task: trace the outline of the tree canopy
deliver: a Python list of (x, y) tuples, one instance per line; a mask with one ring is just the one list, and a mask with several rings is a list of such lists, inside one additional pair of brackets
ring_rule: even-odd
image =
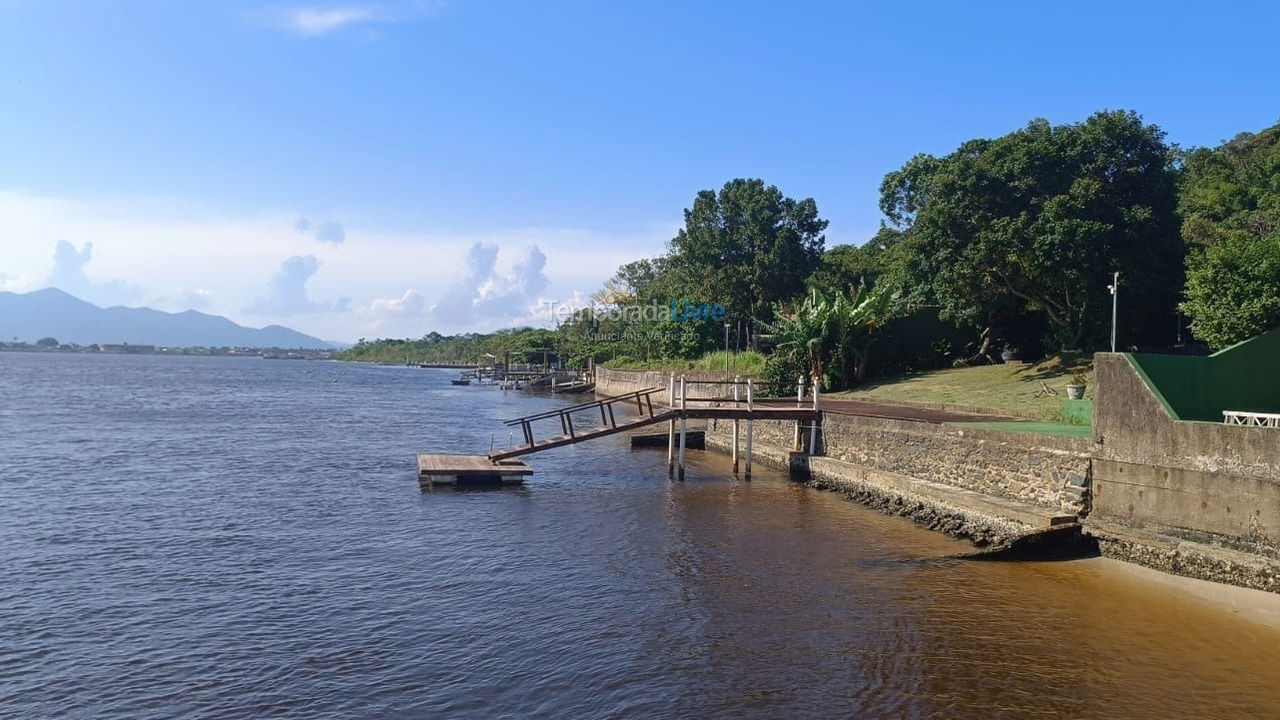
[(743, 319), (750, 325), (756, 320), (768, 320), (774, 304), (796, 297), (804, 291), (806, 280), (817, 267), (823, 252), (827, 221), (820, 218), (813, 198), (797, 200), (784, 196), (779, 189), (758, 179), (737, 179), (727, 182), (718, 193), (709, 189), (698, 193), (691, 208), (684, 210), (684, 225), (671, 242), (666, 264), (680, 289), (697, 289), (711, 301), (725, 306), (731, 319)]
[(1190, 316), (1193, 335), (1215, 348), (1224, 347), (1280, 325), (1280, 124), (1255, 134), (1244, 133), (1218, 147), (1193, 150), (1187, 154), (1180, 182), (1179, 209), (1182, 216), (1182, 234), (1191, 251), (1188, 263), (1186, 298), (1181, 309)]
[(1060, 347), (1077, 348), (1100, 346), (1108, 331), (1110, 273), (1120, 271), (1130, 302), (1122, 306), (1125, 335), (1134, 344), (1173, 334), (1177, 286), (1168, 279), (1181, 276), (1184, 252), (1176, 227), (1173, 155), (1161, 130), (1130, 111), (1099, 112), (1081, 123), (1055, 126), (1035, 119), (1023, 129), (997, 139), (967, 141), (947, 157), (918, 156), (883, 180), (880, 206), (891, 223), (915, 239), (916, 249), (909, 266), (916, 282), (927, 286), (946, 317), (987, 328), (1004, 312), (1027, 310), (1045, 315)]

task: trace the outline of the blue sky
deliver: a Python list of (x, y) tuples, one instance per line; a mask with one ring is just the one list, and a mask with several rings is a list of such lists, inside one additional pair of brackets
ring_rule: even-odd
[(58, 281), (95, 302), (202, 308), (251, 324), (280, 322), (335, 339), (497, 327), (530, 319), (538, 300), (571, 301), (596, 289), (620, 262), (660, 252), (696, 191), (742, 176), (762, 177), (793, 197), (814, 197), (830, 224), (828, 244), (864, 241), (878, 227), (877, 188), (882, 177), (918, 152), (945, 153), (967, 138), (1004, 134), (1037, 116), (1068, 123), (1103, 108), (1136, 109), (1181, 145), (1203, 145), (1280, 121), (1280, 63), (1273, 52), (1280, 11), (1265, 4), (817, 3), (396, 2), (273, 3), (0, 0), (0, 289), (29, 290)]

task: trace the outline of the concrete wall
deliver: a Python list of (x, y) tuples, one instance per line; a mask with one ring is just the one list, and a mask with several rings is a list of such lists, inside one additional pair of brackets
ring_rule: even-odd
[(1088, 521), (1110, 532), (1138, 531), (1252, 551), (1280, 550), (1280, 430), (1175, 420), (1128, 356), (1108, 353), (1095, 355), (1096, 381), (1093, 511)]
[(1221, 422), (1192, 422), (1175, 420), (1143, 380), (1128, 357), (1122, 354), (1100, 353), (1095, 356), (1096, 390), (1094, 432), (1099, 441), (1093, 452), (1099, 459), (1218, 473), (1225, 473), (1280, 480), (1280, 431), (1275, 429), (1225, 425)]

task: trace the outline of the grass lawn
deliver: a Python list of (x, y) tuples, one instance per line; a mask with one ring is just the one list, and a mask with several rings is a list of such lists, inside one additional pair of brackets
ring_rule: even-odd
[[(1089, 385), (1085, 398), (1092, 399), (1093, 383), (1091, 356), (1056, 356), (1034, 364), (1015, 363), (929, 371), (879, 379), (853, 390), (834, 394), (843, 397), (982, 407), (1053, 422), (1061, 419), (1061, 402), (1066, 396), (1065, 386), (1069, 383), (1072, 369), (1081, 368), (1088, 370)], [(1057, 391), (1057, 395), (1040, 393), (1043, 384)]]

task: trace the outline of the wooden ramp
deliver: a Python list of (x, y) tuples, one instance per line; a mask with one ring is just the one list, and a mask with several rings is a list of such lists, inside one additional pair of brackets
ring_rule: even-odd
[(418, 454), (417, 458), (419, 478), (432, 484), (455, 484), (468, 482), (514, 484), (522, 482), (525, 476), (533, 473), (532, 469), (522, 461), (510, 460), (496, 461), (486, 456), (445, 454)]
[[(666, 392), (669, 398), (674, 397), (674, 385), (669, 389), (651, 388), (506, 421), (505, 426), (522, 428), (523, 444), (490, 453), (489, 458), (497, 461), (637, 429), (667, 421), (681, 421), (681, 437), (685, 435), (683, 421), (689, 419), (758, 420), (785, 420), (814, 423), (819, 415), (817, 407), (758, 407), (749, 398), (744, 406), (740, 400), (723, 398), (686, 398), (682, 385), (679, 406), (659, 402), (655, 408), (654, 396)], [(561, 434), (542, 440), (536, 439), (533, 423), (559, 421)], [(600, 426), (585, 430), (574, 428), (574, 416), (584, 413), (594, 415), (597, 411), (600, 418)], [(623, 408), (636, 413), (620, 422), (617, 418), (615, 408)], [(674, 443), (674, 427), (668, 432), (668, 446)]]
[[(498, 461), (522, 455), (624, 432), (675, 418), (679, 414), (673, 409), (659, 406), (656, 411), (651, 396), (664, 391), (657, 387), (617, 396), (613, 396), (508, 421), (503, 424), (511, 427), (520, 426), (525, 444), (490, 453), (489, 459)], [(553, 420), (559, 422), (562, 434), (543, 440), (536, 440), (532, 423)], [(584, 431), (576, 429), (573, 422), (575, 414), (589, 412), (593, 414), (599, 411), (601, 426)], [(614, 406), (623, 405), (629, 407), (634, 403), (638, 416), (618, 421)]]

